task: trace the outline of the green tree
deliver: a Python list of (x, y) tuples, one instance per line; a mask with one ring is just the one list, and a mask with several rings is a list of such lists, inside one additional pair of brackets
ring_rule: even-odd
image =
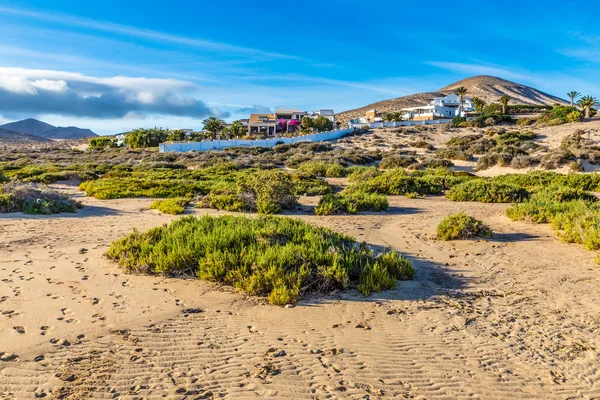
[(592, 96), (588, 95), (583, 97), (578, 101), (578, 104), (582, 110), (585, 114), (585, 118), (587, 119), (591, 118), (592, 110), (594, 105), (597, 101), (597, 99)]
[(468, 91), (469, 90), (465, 87), (461, 86), (457, 88), (456, 87), (456, 92), (459, 97), (459, 103), (460, 101), (459, 108), (459, 116), (462, 116), (463, 108), (463, 101), (464, 97)]
[(317, 116), (319, 117), (314, 118), (312, 122), (312, 126), (319, 132), (322, 132), (329, 131), (333, 130), (333, 122), (329, 119), (325, 117), (321, 116)]
[(508, 95), (505, 95), (500, 98), (500, 103), (502, 106), (502, 114), (507, 114), (508, 108), (508, 104), (511, 99)]
[(484, 109), (484, 108), (486, 105), (486, 101), (478, 97), (473, 97), (472, 100), (473, 105), (474, 105), (477, 112), (479, 113), (483, 113)]
[(570, 102), (571, 106), (574, 106), (575, 102), (575, 99), (581, 96), (581, 93), (580, 93), (576, 91), (570, 91), (572, 92), (568, 92), (567, 94), (570, 99)]
[(210, 133), (212, 140), (215, 140), (217, 133), (221, 132), (224, 127), (225, 127), (225, 123), (222, 119), (215, 117), (209, 117), (203, 121), (203, 124), (204, 130)]
[(186, 131), (181, 129), (177, 129), (179, 130), (171, 130), (167, 133), (167, 137), (166, 140), (175, 142), (178, 141), (182, 141), (186, 140)]
[(306, 131), (308, 131), (314, 128), (313, 121), (314, 120), (306, 116), (305, 115), (302, 119), (301, 125), (303, 130)]
[(155, 127), (156, 128), (146, 129), (142, 128), (136, 129), (125, 134), (125, 142), (129, 147), (134, 148), (138, 148), (157, 147), (161, 143), (166, 141), (169, 132), (163, 129)]
[(229, 130), (233, 137), (234, 137), (238, 138), (242, 136), (244, 130), (244, 126), (242, 125), (240, 121), (234, 121), (230, 127)]

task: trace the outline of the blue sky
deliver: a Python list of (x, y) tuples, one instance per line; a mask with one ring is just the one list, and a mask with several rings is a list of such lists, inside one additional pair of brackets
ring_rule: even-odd
[(377, 101), (423, 91), (432, 91), (470, 75), (488, 74), (523, 83), (562, 97), (571, 89), (600, 97), (600, 25), (591, 9), (580, 3), (505, 1), (501, 3), (488, 1), (418, 2), (340, 0), (291, 2), (271, 1), (182, 1), (172, 2), (47, 0), (43, 1), (0, 1), (0, 123), (32, 116), (60, 126), (73, 125), (90, 128), (99, 133), (115, 133), (142, 126), (200, 128), (205, 117), (213, 114), (231, 120), (280, 106), (306, 109), (333, 108), (338, 112)]

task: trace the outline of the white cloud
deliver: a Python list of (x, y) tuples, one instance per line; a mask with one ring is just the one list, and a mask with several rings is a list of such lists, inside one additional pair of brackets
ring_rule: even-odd
[(184, 116), (200, 118), (213, 114), (227, 117), (227, 113), (207, 107), (197, 96), (201, 89), (192, 82), (170, 79), (119, 76), (113, 77), (97, 77), (66, 71), (0, 67), (0, 112), (28, 117), (45, 113), (60, 114), (73, 117), (122, 118), (130, 113)]

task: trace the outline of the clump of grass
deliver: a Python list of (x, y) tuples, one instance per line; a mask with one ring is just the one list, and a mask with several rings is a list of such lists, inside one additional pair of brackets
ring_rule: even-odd
[(513, 220), (523, 220), (535, 223), (551, 223), (552, 228), (556, 231), (559, 238), (566, 242), (583, 244), (587, 250), (600, 250), (600, 204), (596, 197), (579, 189), (565, 188), (545, 188), (534, 193), (527, 202), (514, 205), (506, 211), (507, 216)]
[(352, 238), (294, 219), (268, 216), (253, 218), (237, 216), (204, 216), (199, 218), (188, 216), (163, 226), (154, 228), (144, 233), (135, 232), (112, 243), (107, 253), (108, 257), (119, 262), (127, 272), (168, 275), (174, 276), (194, 274), (200, 278), (233, 286), (244, 292), (260, 296), (267, 296), (272, 304), (286, 304), (295, 302), (307, 293), (329, 293), (337, 289), (347, 288), (353, 280), (358, 282), (360, 292), (364, 294), (392, 287), (392, 279), (413, 279), (414, 270), (409, 260), (394, 252), (384, 253), (378, 257), (363, 245), (358, 245)]
[(155, 209), (161, 212), (161, 213), (174, 215), (183, 214), (185, 210), (185, 207), (189, 204), (190, 200), (189, 198), (172, 198), (168, 199), (162, 200), (157, 200), (152, 203), (149, 208), (151, 209)]
[(437, 237), (442, 240), (467, 239), (478, 237), (491, 237), (492, 233), (491, 229), (481, 221), (467, 215), (463, 212), (447, 216), (437, 227)]
[(73, 213), (78, 208), (82, 208), (81, 204), (73, 200), (67, 196), (59, 192), (46, 187), (31, 183), (15, 183), (6, 184), (0, 187), (0, 213), (4, 213), (17, 212), (21, 211), (27, 214), (55, 214), (65, 212)]
[(521, 187), (514, 185), (494, 182), (482, 179), (473, 179), (454, 186), (446, 193), (446, 197), (453, 201), (472, 201), (488, 203), (504, 203), (519, 202), (525, 200), (529, 197), (529, 192)]
[(330, 194), (323, 196), (315, 210), (315, 215), (350, 214), (354, 214), (363, 211), (384, 211), (388, 209), (388, 204), (386, 196), (373, 193), (355, 192), (341, 194)]

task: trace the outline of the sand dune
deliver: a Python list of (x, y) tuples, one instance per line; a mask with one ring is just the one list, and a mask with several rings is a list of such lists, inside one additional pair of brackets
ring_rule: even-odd
[[(138, 199), (103, 201), (83, 197), (86, 207), (76, 214), (47, 217), (13, 214), (0, 216), (0, 277), (4, 289), (0, 298), (0, 329), (3, 336), (0, 361), (0, 397), (9, 399), (52, 398), (192, 399), (277, 397), (294, 399), (361, 398), (423, 398), (539, 399), (592, 398), (600, 396), (598, 294), (600, 283), (592, 254), (579, 246), (560, 243), (548, 227), (509, 222), (502, 204), (451, 203), (441, 198), (414, 199), (390, 197), (391, 210), (384, 214), (318, 217), (302, 213), (290, 215), (352, 235), (372, 245), (399, 249), (413, 259), (418, 275), (413, 282), (399, 282), (397, 289), (363, 299), (354, 289), (332, 296), (307, 298), (292, 308), (279, 308), (203, 281), (126, 275), (102, 256), (111, 241), (134, 229), (144, 230), (175, 219), (146, 209), (152, 200)], [(490, 224), (497, 235), (489, 241), (440, 242), (434, 239), (435, 227), (444, 216), (463, 209)], [(307, 208), (317, 199), (301, 198)], [(192, 210), (198, 214), (216, 211)]]

